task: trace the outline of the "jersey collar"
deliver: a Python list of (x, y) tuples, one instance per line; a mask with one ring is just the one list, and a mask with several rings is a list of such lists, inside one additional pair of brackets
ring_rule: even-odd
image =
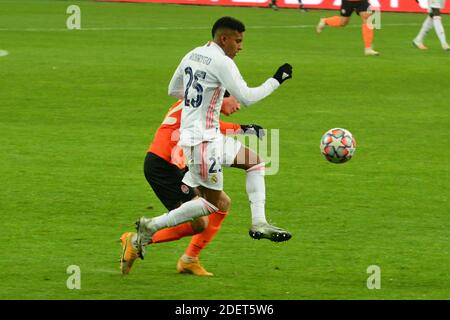
[(220, 52), (224, 55), (225, 55), (225, 53), (223, 49), (217, 44), (213, 41), (207, 41), (209, 42), (205, 45), (208, 47), (212, 47), (219, 51)]

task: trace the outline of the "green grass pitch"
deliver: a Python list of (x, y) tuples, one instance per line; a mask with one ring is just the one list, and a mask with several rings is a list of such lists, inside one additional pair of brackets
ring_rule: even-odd
[[(273, 11), (269, 9), (144, 4), (100, 3), (89, 1), (34, 1), (2, 0), (0, 6), (0, 49), (10, 53), (0, 59), (0, 174), (2, 187), (0, 194), (0, 299), (418, 299), (450, 299), (450, 202), (450, 163), (448, 153), (450, 130), (450, 53), (442, 51), (433, 30), (427, 38), (428, 51), (422, 52), (410, 46), (426, 15), (382, 13), (382, 29), (375, 32), (374, 48), (382, 53), (380, 57), (364, 57), (359, 17), (353, 16), (348, 28), (326, 29), (320, 36), (314, 32), (318, 18), (338, 12), (312, 10), (304, 14), (292, 9)], [(165, 211), (143, 178), (143, 159), (151, 139), (173, 99), (167, 96), (167, 85), (178, 62), (187, 51), (208, 41), (213, 21), (227, 14), (243, 20), (247, 27), (243, 51), (235, 59), (248, 84), (255, 87), (271, 76), (279, 65), (289, 61), (294, 67), (294, 77), (267, 99), (228, 118), (235, 123), (254, 123), (280, 130), (280, 171), (267, 178), (267, 215), (272, 222), (293, 232), (293, 238), (285, 244), (251, 240), (247, 233), (251, 221), (243, 173), (237, 170), (225, 170), (225, 189), (233, 200), (231, 211), (217, 237), (201, 254), (201, 262), (216, 275), (208, 279), (176, 274), (175, 265), (190, 239), (151, 246), (145, 261), (138, 261), (129, 277), (121, 277), (118, 266), (120, 246), (117, 241), (122, 232), (133, 229), (133, 222), (141, 215), (157, 215)], [(325, 162), (319, 151), (320, 136), (332, 127), (349, 128), (359, 143), (353, 160), (341, 166)], [(67, 6), (74, 3), (81, 7), (81, 30), (66, 30)], [(69, 265), (79, 265), (81, 272), (81, 290), (69, 290), (66, 285)], [(367, 289), (367, 268), (373, 264), (381, 268), (381, 289)], [(445, 26), (450, 34), (450, 16), (443, 16)]]

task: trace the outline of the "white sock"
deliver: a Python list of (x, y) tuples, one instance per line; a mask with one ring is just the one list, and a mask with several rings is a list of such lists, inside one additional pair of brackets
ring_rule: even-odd
[(167, 213), (152, 219), (152, 228), (155, 231), (165, 228), (175, 226), (185, 222), (194, 220), (194, 219), (199, 217), (208, 215), (213, 212), (218, 211), (216, 207), (204, 199), (202, 198), (198, 198), (184, 203), (179, 207)]
[(422, 44), (427, 33), (432, 29), (433, 25), (433, 19), (429, 16), (427, 16), (417, 36), (414, 40), (416, 43), (421, 44)]
[(254, 166), (247, 170), (246, 181), (246, 189), (250, 203), (252, 218), (252, 224), (267, 223), (265, 215), (265, 163), (261, 163)]
[(440, 16), (434, 16), (433, 19), (434, 28), (437, 35), (440, 41), (443, 48), (447, 46), (447, 43), (445, 33)]

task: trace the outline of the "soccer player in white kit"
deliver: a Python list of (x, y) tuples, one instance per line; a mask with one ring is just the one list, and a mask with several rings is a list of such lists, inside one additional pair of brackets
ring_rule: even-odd
[[(233, 59), (242, 48), (245, 27), (243, 23), (231, 17), (223, 17), (216, 21), (212, 29), (213, 40), (189, 52), (181, 61), (170, 82), (168, 91), (169, 95), (184, 100), (181, 122), (179, 144), (183, 149), (189, 170), (182, 181), (192, 187), (197, 187), (200, 196), (163, 215), (153, 218), (141, 217), (137, 222), (137, 235), (134, 243), (140, 257), (144, 257), (146, 246), (155, 232), (161, 229), (174, 226), (217, 211), (227, 212), (232, 201), (223, 190), (223, 179), (222, 164), (229, 165), (234, 164), (241, 145), (232, 142), (220, 134), (219, 125), (220, 111), (224, 94), (226, 90), (244, 105), (248, 106), (261, 100), (272, 93), (286, 80), (292, 78), (292, 66), (287, 63), (278, 68), (274, 76), (268, 79), (260, 87), (250, 88), (243, 79)], [(264, 206), (265, 202), (264, 163), (260, 163), (247, 170), (246, 188), (252, 213), (252, 226), (249, 233), (252, 238), (266, 238), (276, 242), (290, 239), (291, 235), (286, 231), (268, 224), (265, 218)]]
[(422, 25), (421, 29), (416, 37), (413, 41), (413, 45), (417, 48), (423, 50), (428, 49), (423, 43), (425, 37), (430, 30), (434, 27), (436, 34), (440, 41), (442, 48), (446, 51), (450, 51), (450, 47), (447, 42), (445, 32), (441, 20), (440, 9), (443, 9), (445, 6), (445, 0), (428, 0), (428, 10), (429, 14)]

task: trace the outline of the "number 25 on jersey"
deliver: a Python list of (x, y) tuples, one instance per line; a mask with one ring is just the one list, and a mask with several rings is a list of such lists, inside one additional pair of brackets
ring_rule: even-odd
[[(206, 72), (198, 70), (194, 73), (191, 67), (186, 67), (184, 71), (187, 76), (188, 74), (189, 79), (186, 86), (185, 95), (185, 106), (190, 107), (197, 108), (201, 105), (203, 97), (203, 88), (199, 82), (198, 84), (198, 79), (204, 80), (206, 76)], [(189, 99), (189, 92), (190, 88), (196, 90), (197, 94), (196, 98)]]

